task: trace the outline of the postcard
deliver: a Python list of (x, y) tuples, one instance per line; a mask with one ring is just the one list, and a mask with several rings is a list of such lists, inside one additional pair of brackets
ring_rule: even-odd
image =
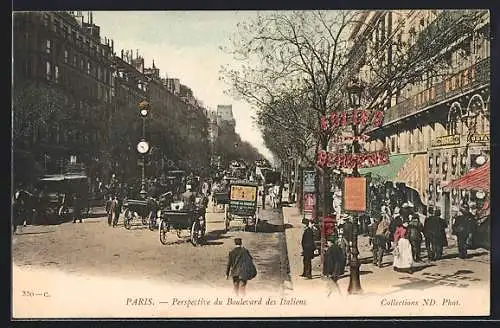
[(490, 314), (490, 11), (477, 9), (386, 10), (236, 11), (26, 11), (13, 13), (12, 319), (83, 318), (235, 318), (486, 316)]

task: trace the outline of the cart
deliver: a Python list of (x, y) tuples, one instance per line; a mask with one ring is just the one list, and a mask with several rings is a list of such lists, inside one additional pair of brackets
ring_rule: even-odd
[(229, 204), (225, 206), (225, 233), (229, 230), (231, 220), (232, 221), (240, 220), (244, 225), (244, 231), (248, 231), (249, 227), (253, 227), (253, 231), (257, 232), (259, 220), (257, 209), (257, 200), (258, 188), (257, 184), (246, 182), (239, 182), (235, 181), (230, 186), (230, 195)]
[(205, 215), (205, 207), (197, 206), (192, 209), (184, 209), (184, 205), (181, 201), (172, 203), (170, 208), (164, 209), (161, 212), (159, 227), (160, 241), (163, 245), (167, 245), (167, 234), (172, 231), (176, 232), (178, 239), (182, 238), (182, 230), (188, 230), (190, 240), (193, 246), (198, 246), (204, 237), (206, 232)]
[(149, 225), (149, 219), (151, 210), (147, 200), (135, 200), (131, 199), (129, 200), (125, 200), (123, 206), (125, 210), (124, 213), (124, 227), (128, 230), (130, 230), (132, 225), (132, 220), (140, 218), (143, 225)]

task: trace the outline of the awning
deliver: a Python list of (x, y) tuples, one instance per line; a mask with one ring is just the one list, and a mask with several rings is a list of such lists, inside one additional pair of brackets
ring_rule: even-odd
[(448, 190), (452, 189), (475, 190), (490, 191), (490, 173), (489, 162), (480, 167), (472, 170), (463, 176), (457, 179), (452, 181), (442, 189)]
[(373, 175), (378, 176), (386, 180), (395, 182), (394, 181), (399, 171), (403, 166), (406, 162), (410, 155), (402, 154), (396, 155), (389, 155), (389, 164), (368, 168), (362, 168), (358, 170), (361, 175), (364, 175), (370, 173)]

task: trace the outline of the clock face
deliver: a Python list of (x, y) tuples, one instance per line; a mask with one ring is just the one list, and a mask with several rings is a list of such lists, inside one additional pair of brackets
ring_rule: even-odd
[(138, 143), (137, 148), (138, 152), (142, 154), (147, 153), (149, 150), (149, 143), (145, 141), (142, 141)]

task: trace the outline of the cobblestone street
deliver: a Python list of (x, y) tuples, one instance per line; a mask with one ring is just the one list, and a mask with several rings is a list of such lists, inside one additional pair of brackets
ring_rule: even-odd
[(171, 244), (165, 245), (160, 244), (158, 230), (151, 231), (137, 220), (130, 231), (124, 229), (121, 217), (117, 228), (108, 227), (105, 216), (86, 219), (83, 223), (66, 223), (48, 226), (27, 226), (15, 236), (12, 250), (14, 264), (22, 268), (53, 268), (80, 276), (91, 275), (109, 277), (140, 278), (144, 280), (159, 281), (207, 287), (217, 287), (231, 288), (231, 282), (224, 279), (228, 253), (234, 246), (233, 238), (241, 237), (246, 248), (251, 252), (259, 273), (251, 283), (252, 289), (280, 292), (282, 283), (281, 264), (284, 251), (280, 244), (284, 239), (283, 232), (279, 232), (277, 227), (282, 226), (280, 212), (269, 209), (261, 211), (264, 232), (243, 232), (242, 223), (232, 220), (229, 233), (224, 234), (224, 212), (219, 209), (214, 213), (209, 205), (207, 216), (207, 241), (203, 246), (195, 247), (188, 241), (188, 232), (184, 230), (180, 240), (173, 231), (167, 235)]

